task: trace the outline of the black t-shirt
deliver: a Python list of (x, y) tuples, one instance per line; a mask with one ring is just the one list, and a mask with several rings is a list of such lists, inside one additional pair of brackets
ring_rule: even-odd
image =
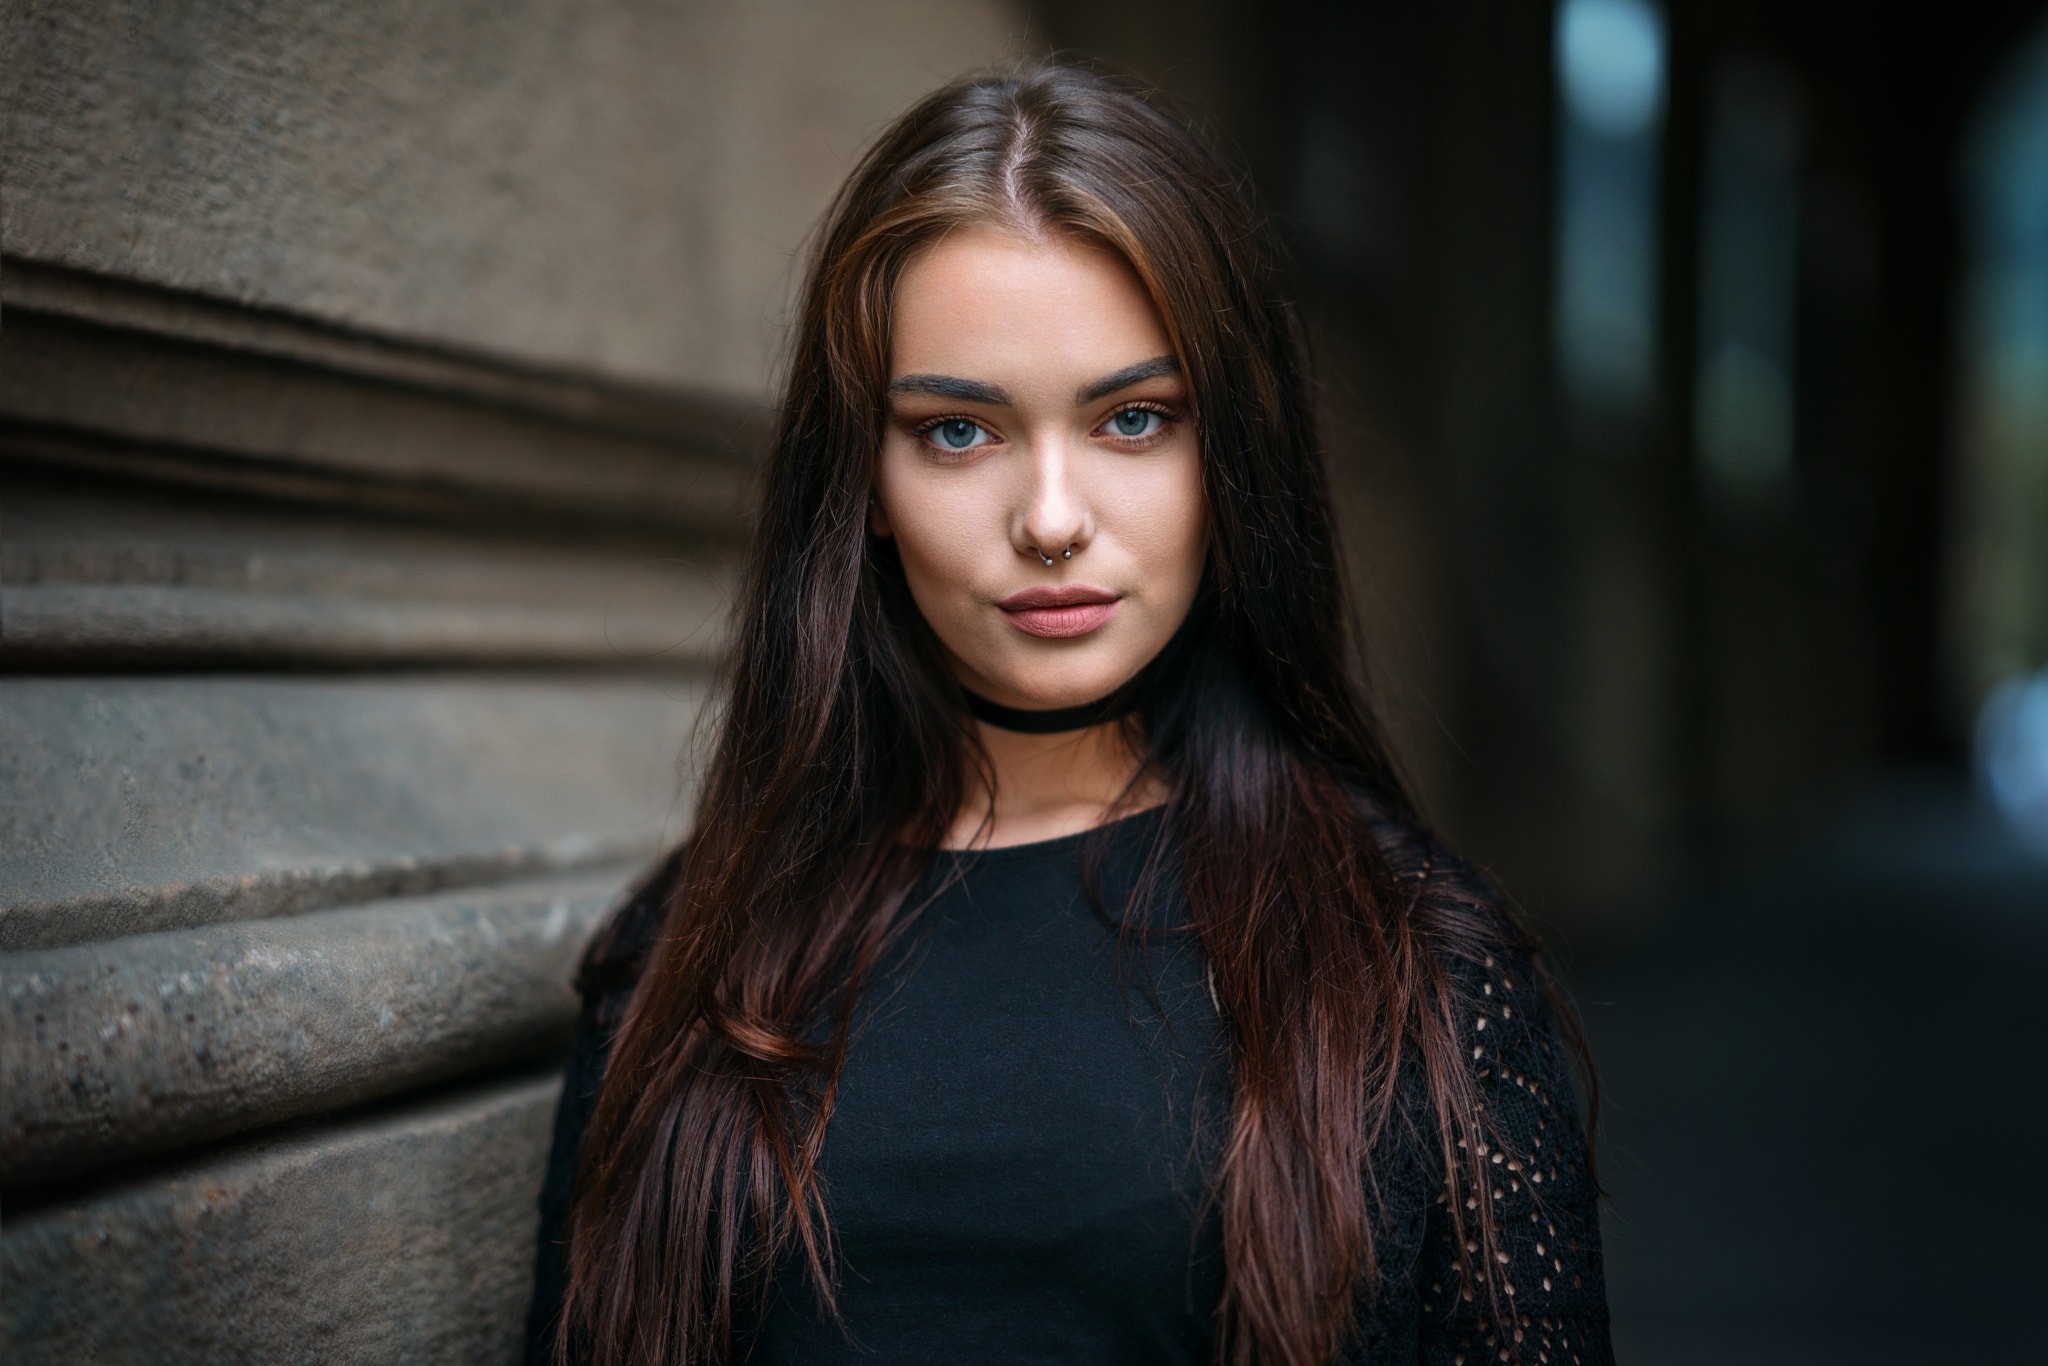
[(1132, 923), (1153, 933), (1125, 937), (1107, 917), (1122, 915), (1158, 819), (1148, 811), (1105, 828), (1100, 915), (1083, 887), (1083, 835), (935, 859), (916, 897), (937, 891), (862, 1002), (820, 1159), (839, 1251), (839, 1306), (858, 1347), (815, 1313), (809, 1279), (793, 1261), (780, 1270), (754, 1340), (752, 1360), (771, 1366), (843, 1362), (1206, 1362), (1222, 1272), (1217, 1223), (1198, 1218), (1217, 1133), (1227, 1122), (1228, 1080), (1202, 959), (1176, 896), (1142, 897)]
[[(1204, 1197), (1229, 1120), (1229, 1067), (1200, 948), (1186, 922), (1178, 865), (1158, 809), (1080, 835), (977, 853), (938, 852), (910, 902), (923, 907), (885, 958), (859, 1007), (820, 1160), (837, 1252), (837, 1297), (846, 1331), (824, 1319), (800, 1256), (779, 1266), (758, 1311), (740, 1315), (740, 1358), (763, 1366), (941, 1362), (1130, 1363), (1210, 1362), (1223, 1269), (1218, 1218)], [(1502, 1011), (1473, 1045), (1489, 1110), (1531, 1163), (1502, 1171), (1494, 1208), (1510, 1252), (1520, 1341), (1493, 1328), (1478, 1300), (1461, 1296), (1440, 1164), (1428, 1142), (1391, 1143), (1375, 1158), (1375, 1235), (1383, 1276), (1362, 1294), (1352, 1362), (1549, 1361), (1590, 1365), (1610, 1360), (1594, 1205), (1568, 1080), (1546, 1007), (1526, 963), (1486, 964), (1475, 992)], [(541, 1360), (562, 1291), (559, 1233), (582, 1137), (632, 975), (600, 969), (585, 990), (542, 1201), (542, 1243), (529, 1336), (529, 1361)], [(651, 940), (673, 859), (622, 911), (615, 944)]]

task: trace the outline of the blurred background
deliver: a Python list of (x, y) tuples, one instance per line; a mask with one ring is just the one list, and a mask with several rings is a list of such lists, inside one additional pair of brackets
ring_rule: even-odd
[(1235, 157), (1276, 223), (1311, 328), (1376, 686), (1433, 816), (1541, 925), (1587, 1022), (1604, 1085), (1600, 1154), (1616, 1347), (1637, 1363), (2036, 1361), (2048, 1089), (2037, 1074), (2048, 921), (2048, 6), (1625, 0), (1517, 4), (959, 0), (273, 4), (14, 1), (0, 19), (0, 682), (1, 1318), (13, 1361), (508, 1359), (521, 1329), (538, 1178), (577, 948), (629, 877), (689, 822), (692, 734), (768, 428), (777, 351), (808, 235), (861, 145), (915, 95), (987, 61), (1075, 49), (1148, 81)]

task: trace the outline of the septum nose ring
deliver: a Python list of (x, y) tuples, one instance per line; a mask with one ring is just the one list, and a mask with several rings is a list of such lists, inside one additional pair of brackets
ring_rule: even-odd
[[(1033, 547), (1046, 567), (1051, 567), (1054, 563), (1052, 557), (1044, 555), (1043, 551)], [(1063, 551), (1061, 559), (1072, 560), (1072, 547), (1070, 543)]]

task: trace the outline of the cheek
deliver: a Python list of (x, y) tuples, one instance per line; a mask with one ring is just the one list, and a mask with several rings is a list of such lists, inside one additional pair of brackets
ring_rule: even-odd
[(978, 496), (972, 480), (932, 477), (913, 463), (914, 458), (886, 449), (877, 472), (878, 495), (886, 511), (886, 519), (912, 590), (928, 613), (937, 605), (928, 599), (965, 582), (974, 566), (987, 559), (984, 498)]
[(1209, 528), (1207, 497), (1200, 457), (1196, 455), (1190, 459), (1181, 488), (1181, 502), (1176, 509), (1176, 524), (1179, 529), (1178, 543), (1183, 558), (1192, 564), (1191, 572), (1198, 575), (1206, 560)]
[(1152, 470), (1128, 490), (1119, 520), (1123, 525), (1124, 538), (1149, 575), (1163, 589), (1170, 585), (1176, 595), (1191, 598), (1206, 557), (1208, 534), (1206, 493), (1198, 454), (1191, 452), (1169, 464)]
[(963, 586), (973, 568), (988, 557), (988, 549), (980, 544), (970, 520), (971, 509), (960, 509), (960, 515), (947, 515), (946, 505), (927, 502), (904, 508), (893, 520), (898, 551), (906, 573), (922, 600), (928, 593)]

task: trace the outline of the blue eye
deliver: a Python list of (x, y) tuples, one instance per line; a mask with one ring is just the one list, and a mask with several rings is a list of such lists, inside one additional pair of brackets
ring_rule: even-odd
[(966, 450), (983, 443), (976, 438), (986, 436), (984, 430), (976, 423), (968, 419), (955, 417), (943, 420), (930, 430), (938, 445), (953, 450)]
[(1150, 409), (1133, 407), (1119, 411), (1110, 419), (1110, 426), (1115, 433), (1126, 438), (1136, 438), (1151, 434), (1156, 430), (1154, 423), (1163, 421), (1160, 414)]

